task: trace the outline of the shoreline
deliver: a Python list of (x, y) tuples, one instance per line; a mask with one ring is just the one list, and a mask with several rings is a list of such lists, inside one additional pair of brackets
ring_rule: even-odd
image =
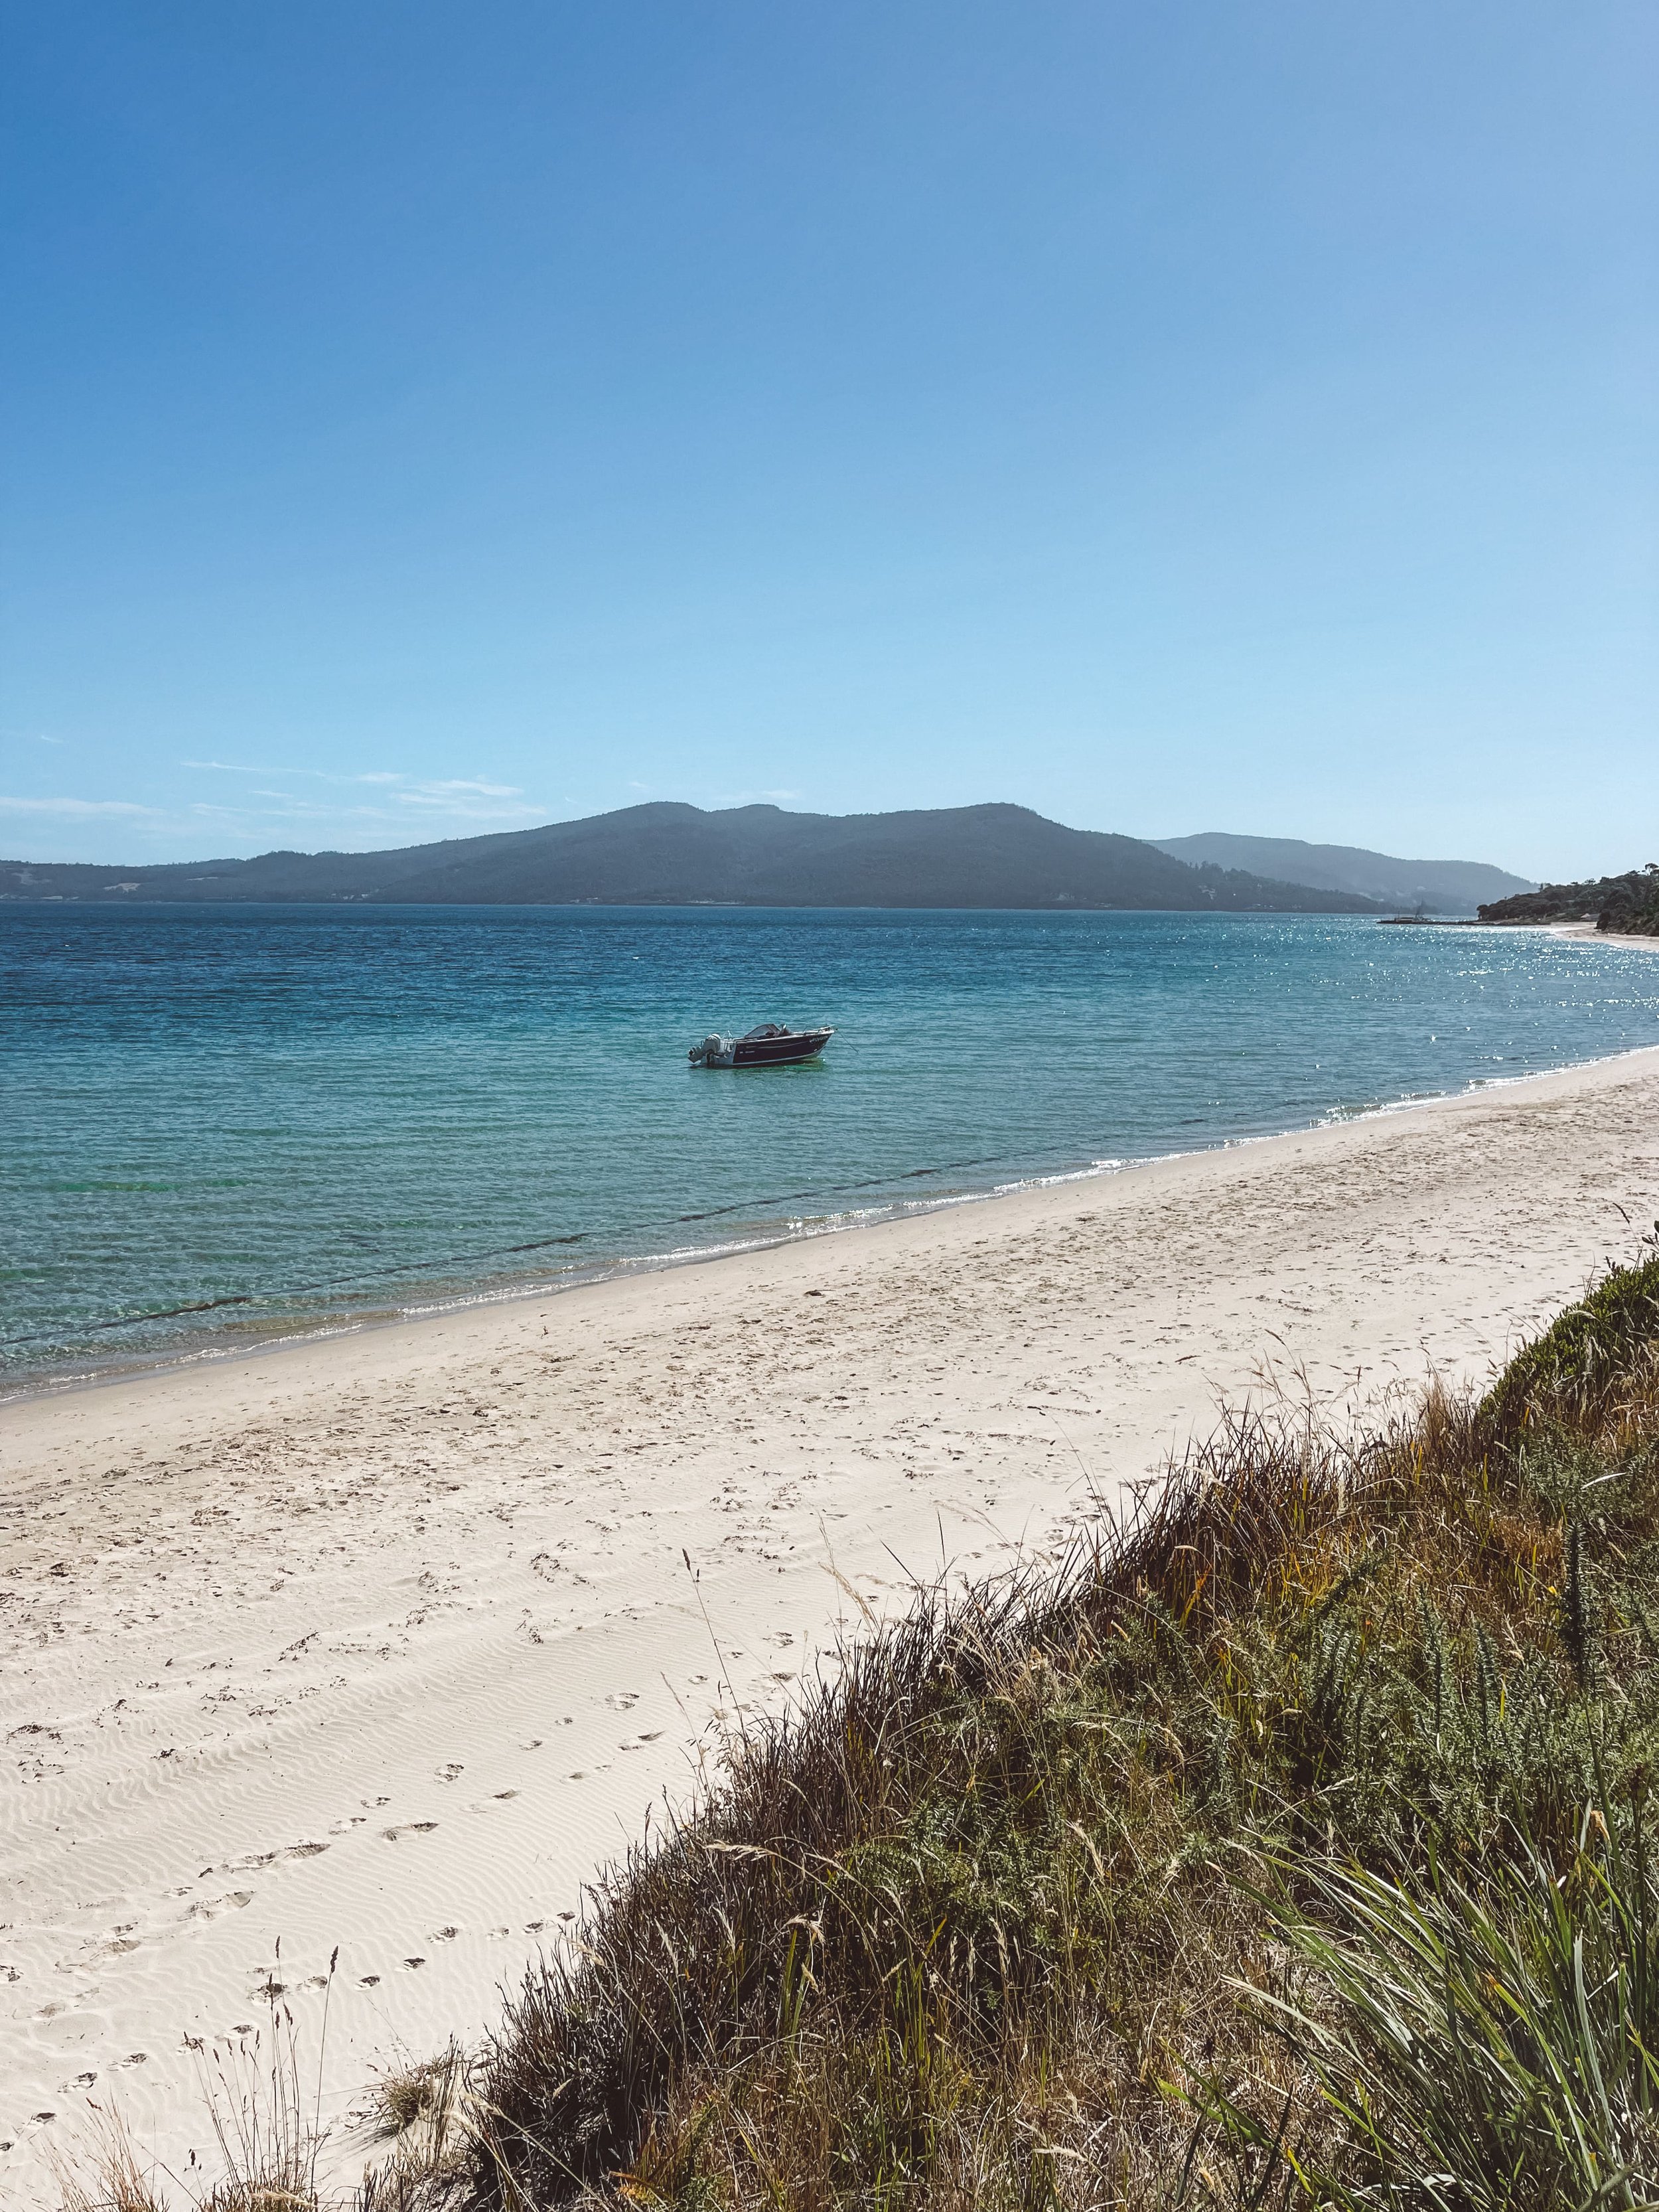
[(341, 2126), (375, 2066), (478, 2034), (598, 1866), (642, 1835), (651, 1807), (686, 1796), (718, 1729), (787, 1698), (843, 1620), (905, 1604), (911, 1574), (983, 1574), (1056, 1541), (1093, 1497), (1110, 1502), (1212, 1425), (1218, 1403), (1306, 1390), (1338, 1416), (1419, 1388), (1430, 1370), (1475, 1383), (1659, 1213), (1659, 1046), (1421, 1103), (684, 1266), (308, 1340), (295, 1346), (16, 1401), (0, 1410), (8, 1668), (0, 1678), (0, 1836), (9, 1888), (0, 1943), (0, 2191), (23, 2212), (55, 2203), (46, 2158), (87, 2125), (88, 2100), (117, 2106), (172, 2164), (208, 2146), (182, 2033), (228, 2037), (263, 2017), (258, 1989), (277, 1972), (312, 2064), (329, 1952), (341, 1944), (322, 2095)]
[(1552, 933), (1569, 941), (1599, 945), (1651, 952), (1659, 952), (1659, 937), (1601, 932), (1593, 921), (1553, 923), (1544, 925)]
[(1646, 951), (1659, 951), (1659, 937), (1604, 932), (1590, 921), (1542, 921), (1487, 922), (1475, 919), (1450, 916), (1402, 916), (1386, 919), (1380, 926), (1468, 929), (1506, 935), (1532, 931), (1568, 941)]
[[(713, 1266), (756, 1252), (784, 1249), (947, 1212), (1018, 1198), (1029, 1191), (1141, 1171), (1171, 1161), (1194, 1159), (1443, 1105), (1560, 1075), (1615, 1064), (1655, 1048), (1638, 1046), (1540, 1071), (1472, 1078), (1458, 1091), (1406, 1097), (1344, 1113), (1334, 1109), (1317, 1121), (1278, 1130), (1224, 1138), (1213, 1144), (1138, 1158), (1097, 1160), (927, 1198), (887, 1200), (862, 1211), (871, 1218), (854, 1218), (855, 1209), (825, 1217), (811, 1227), (761, 1234), (710, 1247), (596, 1261), (592, 1270), (548, 1281), (492, 1289), (484, 1285), (427, 1307), (410, 1306), (356, 1318), (345, 1315), (286, 1334), (276, 1330), (263, 1342), (219, 1347), (211, 1337), (96, 1372), (25, 1376), (12, 1383), (0, 1378), (0, 1419), (9, 1409), (94, 1391), (121, 1388), (192, 1370), (288, 1357), (338, 1338), (362, 1338), (390, 1329), (416, 1328), (465, 1313), (580, 1293), (600, 1285)], [(1588, 924), (1539, 925), (1553, 935), (1659, 951), (1659, 939), (1608, 938)]]

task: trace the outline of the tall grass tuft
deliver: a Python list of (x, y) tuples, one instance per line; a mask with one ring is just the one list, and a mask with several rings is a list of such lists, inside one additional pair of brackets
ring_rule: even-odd
[[(1322, 2003), (1316, 2014), (1288, 1999), (1261, 1995), (1335, 2121), (1334, 2163), (1309, 2163), (1297, 2179), (1304, 2195), (1329, 2208), (1433, 2207), (1439, 2212), (1629, 2212), (1659, 2203), (1659, 1900), (1642, 1819), (1629, 1823), (1635, 1847), (1626, 1853), (1594, 1811), (1564, 1871), (1522, 1836), (1482, 1871), (1455, 1875), (1437, 1863), (1397, 1881), (1368, 1870), (1287, 1867), (1273, 1917)], [(1261, 2144), (1262, 2127), (1220, 2095), (1212, 2107), (1234, 2140)]]
[[(469, 2163), (472, 2149), (471, 2069), (465, 2054), (453, 2040), (437, 2057), (382, 2075), (371, 2094), (369, 2137), (382, 2147), (357, 2185), (326, 2184), (319, 2178), (329, 2137), (321, 2123), (321, 2084), (326, 2044), (326, 2000), (314, 2066), (302, 2062), (300, 2032), (273, 1975), (267, 1988), (268, 2022), (261, 2030), (213, 2044), (188, 2039), (217, 2160), (198, 2167), (194, 2154), (184, 2175), (141, 2154), (119, 2117), (103, 2112), (91, 2140), (60, 2175), (62, 2212), (440, 2212), (469, 2192)], [(337, 1966), (337, 1949), (329, 1965), (330, 1984)]]

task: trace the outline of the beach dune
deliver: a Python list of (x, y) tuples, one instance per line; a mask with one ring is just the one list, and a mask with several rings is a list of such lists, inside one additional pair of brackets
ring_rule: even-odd
[(258, 2025), (276, 1983), (313, 2057), (335, 1948), (323, 2091), (343, 2169), (362, 2156), (349, 2116), (373, 2070), (481, 2031), (538, 1945), (553, 1940), (596, 1867), (644, 1833), (654, 1802), (684, 1796), (719, 1729), (783, 1698), (842, 1622), (903, 1602), (912, 1577), (983, 1572), (1061, 1537), (1069, 1514), (1147, 1475), (1243, 1395), (1305, 1388), (1340, 1411), (1442, 1374), (1475, 1381), (1659, 1216), (1659, 1049), (1407, 1110), (1054, 1185), (775, 1249), (15, 1403), (0, 1411), (1, 1627), (0, 2195), (20, 2208), (55, 2202), (49, 2166), (102, 2106), (178, 2164), (209, 2141), (185, 2037), (233, 2037)]

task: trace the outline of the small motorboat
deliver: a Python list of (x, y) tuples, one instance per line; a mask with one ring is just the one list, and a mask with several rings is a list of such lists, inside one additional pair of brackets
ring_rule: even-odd
[(736, 1040), (713, 1034), (690, 1049), (689, 1057), (692, 1064), (712, 1068), (723, 1068), (788, 1065), (816, 1058), (835, 1030), (827, 1025), (797, 1031), (776, 1024), (763, 1024)]

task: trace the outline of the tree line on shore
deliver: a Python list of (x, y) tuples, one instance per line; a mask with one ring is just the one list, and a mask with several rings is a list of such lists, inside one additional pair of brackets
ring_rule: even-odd
[(1659, 936), (1659, 862), (1620, 875), (1568, 884), (1545, 884), (1535, 891), (1520, 894), (1480, 906), (1478, 912), (1480, 921), (1492, 923), (1545, 923), (1559, 921), (1595, 919), (1600, 933)]

